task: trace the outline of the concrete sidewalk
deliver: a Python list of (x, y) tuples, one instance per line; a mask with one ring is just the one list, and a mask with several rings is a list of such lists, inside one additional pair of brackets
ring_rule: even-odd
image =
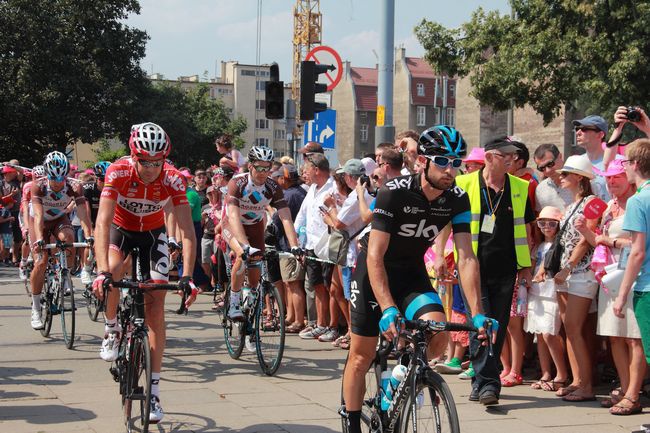
[[(168, 343), (161, 383), (162, 402), (166, 413), (164, 421), (149, 430), (153, 432), (341, 432), (341, 422), (337, 412), (340, 400), (341, 374), (346, 352), (316, 341), (304, 341), (293, 335), (288, 336), (283, 363), (275, 377), (268, 377), (261, 374), (255, 355), (244, 352), (240, 360), (231, 360), (226, 351), (218, 316), (210, 310), (211, 297), (202, 295), (188, 316), (176, 316), (172, 311), (178, 305), (178, 298), (171, 294), (168, 299)], [(89, 321), (81, 295), (77, 294), (77, 340), (74, 350), (67, 350), (62, 341), (59, 321), (55, 317), (50, 338), (45, 338), (29, 327), (29, 301), (21, 284), (2, 284), (7, 278), (17, 279), (16, 269), (0, 268), (0, 432), (101, 432), (112, 433), (124, 431), (117, 385), (108, 372), (108, 364), (99, 359), (98, 352), (103, 325)], [(487, 410), (479, 404), (468, 402), (469, 384), (451, 376), (446, 376), (455, 397), (463, 432), (500, 433), (512, 431), (558, 433), (628, 433), (638, 429), (641, 423), (650, 423), (650, 409), (646, 408), (641, 416), (613, 417), (596, 402), (575, 404), (567, 403), (549, 393), (522, 386), (504, 390), (499, 406)]]

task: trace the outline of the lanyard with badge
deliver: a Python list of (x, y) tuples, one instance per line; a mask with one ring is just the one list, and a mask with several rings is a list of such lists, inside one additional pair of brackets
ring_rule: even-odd
[(496, 216), (496, 212), (503, 196), (503, 189), (496, 194), (500, 193), (499, 198), (494, 206), (490, 196), (487, 185), (482, 191), (484, 196), (487, 208), (488, 213), (484, 215), (480, 231), (491, 235), (494, 231)]

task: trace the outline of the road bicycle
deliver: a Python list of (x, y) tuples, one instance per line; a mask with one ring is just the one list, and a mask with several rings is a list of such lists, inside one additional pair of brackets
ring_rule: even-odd
[[(405, 330), (400, 332), (400, 339), (406, 343), (403, 348), (395, 349), (393, 344), (382, 337), (373, 360), (366, 376), (366, 390), (361, 412), (361, 421), (363, 430), (374, 433), (401, 432), (413, 432), (460, 433), (459, 421), (452, 393), (443, 378), (429, 367), (427, 356), (427, 344), (435, 334), (446, 331), (463, 331), (476, 332), (476, 328), (470, 324), (465, 324), (417, 320), (405, 321)], [(381, 374), (385, 371), (391, 371), (394, 366), (390, 363), (389, 358), (396, 364), (400, 364), (406, 367), (406, 376), (393, 393), (387, 410), (382, 409), (381, 402), (384, 395), (381, 385)], [(339, 413), (342, 417), (342, 432), (348, 433), (347, 415), (342, 391)], [(488, 331), (488, 350), (491, 351), (491, 327)]]
[[(277, 288), (268, 281), (267, 266), (266, 261), (278, 257), (278, 253), (275, 249), (267, 247), (264, 253), (255, 254), (243, 262), (246, 270), (255, 268), (260, 270), (260, 279), (256, 287), (246, 290), (249, 285), (245, 283), (241, 293), (249, 292), (241, 297), (241, 307), (244, 317), (242, 321), (233, 321), (229, 316), (231, 290), (228, 284), (224, 293), (224, 305), (222, 309), (222, 324), (228, 352), (233, 359), (239, 359), (247, 337), (251, 344), (255, 344), (257, 358), (262, 371), (267, 375), (271, 376), (277, 371), (281, 363), (285, 344), (285, 310), (281, 295)], [(227, 274), (230, 279), (230, 266), (227, 266)]]
[(32, 296), (30, 284), (31, 273), (33, 269), (34, 262), (31, 255), (26, 262), (22, 265), (22, 269), (26, 278), (23, 281), (25, 290), (28, 297)]
[[(113, 289), (126, 289), (118, 306), (117, 319), (121, 327), (118, 356), (109, 369), (115, 381), (119, 383), (119, 388), (125, 425), (128, 433), (139, 432), (144, 433), (148, 432), (149, 425), (150, 403), (152, 397), (151, 390), (151, 356), (148, 332), (148, 328), (145, 322), (145, 292), (155, 290), (165, 290), (176, 291), (180, 289), (177, 284), (144, 283), (137, 273), (138, 249), (131, 251), (132, 263), (131, 280), (123, 280), (111, 283)], [(181, 312), (186, 312), (185, 302), (189, 293), (183, 293), (181, 304)]]
[[(104, 317), (100, 317), (100, 312), (102, 316), (103, 316), (105, 306), (104, 301), (97, 298), (94, 293), (92, 289), (92, 283), (90, 283), (85, 286), (85, 289), (83, 295), (86, 300), (86, 306), (88, 315), (91, 320), (95, 322), (103, 322), (103, 318)], [(94, 257), (92, 247), (89, 251), (88, 262), (90, 263), (94, 263)]]
[(40, 309), (44, 327), (40, 331), (45, 338), (50, 335), (54, 315), (60, 315), (63, 338), (67, 348), (72, 349), (74, 344), (75, 334), (75, 305), (74, 288), (67, 262), (66, 250), (70, 248), (78, 248), (87, 247), (88, 243), (66, 243), (59, 240), (55, 243), (43, 245), (43, 250), (57, 251), (49, 255), (42, 295)]

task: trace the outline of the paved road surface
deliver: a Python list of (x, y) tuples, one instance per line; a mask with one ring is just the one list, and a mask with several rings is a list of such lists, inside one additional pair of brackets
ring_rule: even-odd
[[(274, 378), (261, 375), (255, 356), (245, 352), (240, 360), (231, 360), (225, 349), (222, 332), (215, 314), (210, 311), (210, 298), (202, 295), (189, 316), (177, 316), (170, 311), (177, 306), (177, 297), (170, 295), (168, 318), (168, 343), (161, 386), (166, 419), (151, 432), (282, 432), (327, 433), (340, 431), (340, 419), (336, 412), (339, 404), (341, 372), (346, 353), (328, 344), (302, 340), (295, 336), (288, 336), (283, 364)], [(98, 350), (102, 325), (90, 321), (83, 306), (83, 298), (78, 294), (78, 337), (74, 350), (67, 350), (62, 343), (59, 320), (54, 321), (51, 338), (45, 338), (29, 327), (29, 302), (21, 284), (0, 283), (0, 432), (99, 432), (113, 433), (123, 431), (118, 391), (108, 371), (108, 364), (99, 359)], [(650, 409), (646, 408), (642, 416), (614, 417), (595, 403), (568, 404), (551, 395), (522, 385), (503, 392), (500, 406), (489, 410), (467, 400), (469, 385), (453, 376), (447, 376), (456, 400), (463, 432), (492, 433), (516, 432), (573, 433), (620, 433), (635, 431), (642, 422), (650, 423)], [(16, 269), (0, 268), (0, 281), (18, 278)]]

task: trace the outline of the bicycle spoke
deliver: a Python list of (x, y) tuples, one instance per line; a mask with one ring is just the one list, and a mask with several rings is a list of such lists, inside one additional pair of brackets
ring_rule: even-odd
[(255, 320), (255, 334), (258, 359), (263, 372), (268, 375), (272, 375), (276, 372), (280, 365), (284, 350), (285, 337), (284, 308), (279, 292), (275, 286), (271, 286), (261, 292)]

